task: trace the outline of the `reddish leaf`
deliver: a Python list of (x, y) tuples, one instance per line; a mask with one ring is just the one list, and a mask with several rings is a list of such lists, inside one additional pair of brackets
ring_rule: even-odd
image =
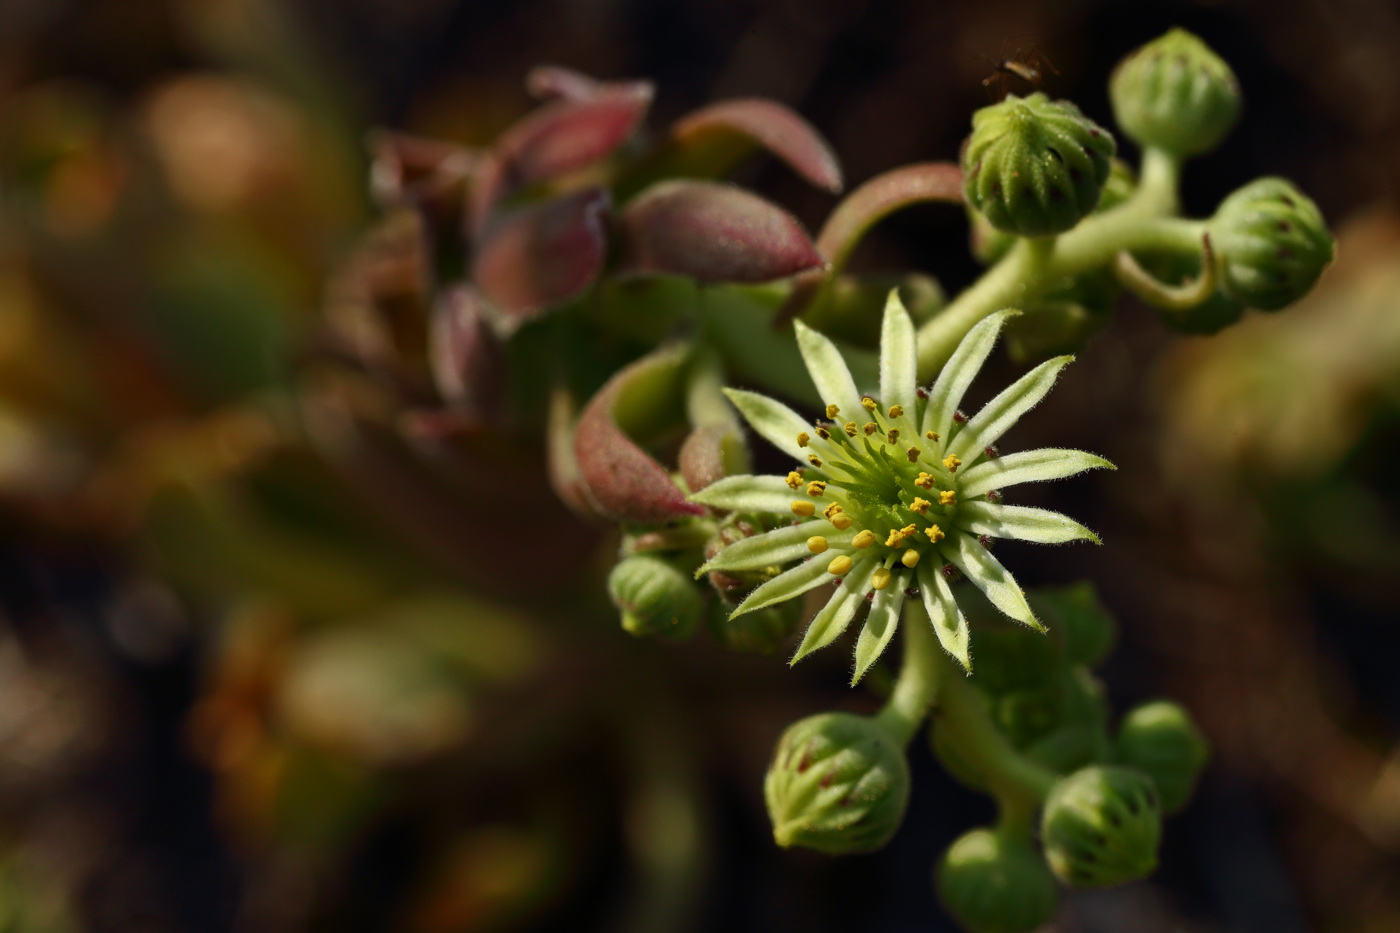
[(858, 244), (871, 227), (893, 212), (914, 204), (934, 201), (962, 204), (962, 177), (960, 169), (953, 163), (922, 163), (896, 169), (868, 180), (843, 199), (827, 220), (817, 240), (817, 249), (830, 260), (830, 267), (822, 273), (810, 273), (800, 278), (778, 317), (779, 321), (801, 314), (817, 297), (824, 285), (840, 273)]
[(371, 191), (377, 203), (386, 209), (405, 204), (432, 206), (445, 201), (457, 202), (463, 195), (466, 181), (480, 157), (480, 153), (455, 144), (382, 130), (369, 134), (368, 145), (371, 156)]
[(661, 349), (616, 373), (588, 403), (578, 423), (574, 447), (579, 473), (590, 499), (601, 513), (617, 521), (656, 523), (704, 513), (703, 507), (690, 503), (669, 476), (665, 468), (637, 445), (622, 427), (634, 428), (657, 417), (660, 411), (680, 407), (680, 376), (688, 351), (682, 346)]
[(605, 257), (606, 246), (602, 215), (607, 205), (607, 194), (599, 189), (591, 189), (521, 209), (498, 220), (484, 236), (474, 261), (472, 278), (484, 297), (500, 312), (504, 329), (508, 331), (580, 294), (594, 282)]
[(488, 419), (497, 407), (503, 392), (505, 357), (500, 341), (488, 325), (487, 308), (479, 293), (469, 285), (459, 285), (442, 293), (432, 311), (430, 323), (430, 366), (435, 383), (442, 397), (470, 422)]
[(550, 394), (546, 428), (546, 463), (550, 484), (558, 496), (574, 513), (586, 518), (597, 519), (603, 518), (584, 485), (574, 447), (576, 403), (567, 389), (557, 385)]
[(624, 238), (622, 270), (633, 273), (685, 275), (705, 282), (763, 282), (788, 276), (822, 265), (823, 260), (795, 218), (772, 203), (736, 187), (701, 181), (673, 181), (655, 184), (632, 201), (622, 213), (620, 227)]
[(682, 475), (691, 491), (698, 491), (733, 472), (731, 465), (734, 460), (742, 457), (743, 436), (730, 425), (712, 424), (698, 426), (688, 435), (679, 452), (678, 463)]
[(679, 147), (713, 151), (717, 160), (728, 161), (722, 172), (760, 146), (773, 153), (814, 185), (836, 193), (844, 186), (838, 161), (826, 141), (805, 119), (789, 108), (774, 101), (755, 98), (722, 101), (693, 112), (676, 123), (671, 132), (672, 144)]
[(526, 87), (528, 92), (537, 99), (546, 100), (557, 98), (568, 100), (588, 100), (597, 96), (610, 85), (574, 70), (558, 66), (544, 65), (533, 68), (526, 77)]

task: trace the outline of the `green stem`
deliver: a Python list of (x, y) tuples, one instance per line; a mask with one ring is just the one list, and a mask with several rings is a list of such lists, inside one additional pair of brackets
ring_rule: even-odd
[(876, 721), (907, 746), (917, 732), (937, 693), (940, 674), (939, 656), (941, 651), (934, 638), (931, 624), (921, 604), (908, 600), (902, 626), (904, 635), (905, 649), (900, 672), (893, 691), (885, 706), (876, 716)]

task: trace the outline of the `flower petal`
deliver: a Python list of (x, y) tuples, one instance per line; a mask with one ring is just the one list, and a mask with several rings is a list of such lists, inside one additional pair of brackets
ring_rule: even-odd
[(877, 591), (855, 648), (855, 670), (850, 684), (854, 687), (885, 651), (897, 630), (905, 596), (903, 588), (896, 579), (884, 589)]
[(973, 670), (969, 651), (970, 635), (968, 623), (952, 594), (951, 589), (941, 570), (934, 561), (926, 561), (917, 568), (917, 576), (925, 610), (942, 647), (968, 671)]
[(897, 288), (891, 290), (885, 307), (881, 337), (880, 362), (880, 383), (881, 401), (887, 409), (897, 404), (912, 412), (915, 401), (917, 359), (913, 324), (900, 299)]
[(920, 432), (934, 431), (947, 440), (950, 436), (953, 417), (968, 387), (981, 368), (992, 349), (1002, 326), (1007, 318), (1019, 312), (1014, 309), (1005, 309), (983, 319), (968, 332), (939, 374), (930, 391)]
[(1110, 461), (1086, 452), (1067, 449), (1044, 448), (1019, 452), (981, 461), (963, 471), (959, 487), (961, 497), (966, 501), (992, 490), (1023, 483), (1046, 481), (1065, 478), (1093, 468), (1117, 469)]
[(1024, 593), (1011, 574), (973, 535), (957, 531), (944, 543), (942, 552), (978, 587), (997, 608), (1010, 617), (1039, 631), (1046, 630), (1035, 616), (1026, 600)]
[(831, 558), (822, 559), (824, 555), (818, 555), (755, 588), (731, 614), (730, 618), (793, 598), (813, 589), (830, 579), (827, 568)]
[[(756, 570), (772, 565), (780, 565), (799, 558), (812, 555), (806, 544), (810, 537), (822, 534), (815, 522), (785, 526), (736, 541), (726, 547), (696, 571), (697, 576), (715, 570)], [(850, 539), (848, 533), (843, 541), (831, 541), (828, 536), (829, 543), (841, 544)], [(834, 553), (827, 558), (835, 557)]]
[(811, 431), (811, 426), (795, 412), (782, 403), (763, 395), (749, 391), (726, 388), (724, 393), (758, 434), (778, 448), (798, 460), (805, 460), (807, 454), (797, 445), (797, 434)]
[(848, 418), (856, 418), (861, 409), (860, 402), (861, 397), (848, 368), (840, 352), (828, 338), (799, 320), (794, 322), (798, 346), (810, 375), (821, 399), (824, 404), (836, 404)]
[(992, 445), (1026, 412), (1040, 402), (1050, 390), (1063, 367), (1074, 359), (1067, 355), (1046, 361), (1019, 379), (1001, 392), (972, 417), (948, 446), (948, 452), (968, 462), (975, 461), (985, 447)]
[(851, 568), (824, 607), (815, 615), (790, 663), (794, 664), (807, 655), (831, 643), (845, 631), (862, 603), (869, 588), (870, 577), (877, 563), (875, 557), (868, 557)]
[(974, 534), (985, 534), (995, 537), (1050, 544), (1086, 539), (1098, 544), (1101, 540), (1090, 530), (1062, 514), (1044, 509), (972, 501), (960, 504), (956, 519), (956, 525)]
[(783, 477), (773, 476), (735, 475), (720, 479), (690, 496), (691, 501), (713, 508), (733, 511), (786, 513), (795, 495)]

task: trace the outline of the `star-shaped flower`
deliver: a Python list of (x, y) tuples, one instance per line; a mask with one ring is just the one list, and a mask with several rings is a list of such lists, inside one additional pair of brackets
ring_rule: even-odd
[(944, 649), (971, 671), (968, 625), (950, 584), (961, 573), (1009, 617), (1043, 631), (1016, 580), (985, 546), (992, 537), (1048, 543), (1099, 539), (1088, 529), (1057, 512), (1002, 504), (999, 490), (1020, 483), (1058, 479), (1112, 463), (1076, 449), (1042, 449), (1000, 456), (992, 445), (1050, 390), (1069, 355), (1044, 362), (995, 397), (970, 419), (957, 410), (965, 392), (985, 361), (1012, 309), (991, 315), (970, 330), (929, 390), (916, 386), (915, 328), (893, 292), (885, 310), (881, 338), (879, 398), (861, 394), (838, 350), (826, 337), (797, 321), (796, 334), (800, 350), (826, 410), (812, 425), (785, 405), (755, 392), (727, 389), (726, 394), (756, 432), (802, 464), (785, 476), (732, 476), (717, 481), (690, 497), (699, 504), (741, 512), (767, 512), (796, 517), (791, 524), (732, 543), (698, 571), (773, 569), (803, 557), (802, 562), (762, 583), (737, 607), (731, 617), (791, 599), (835, 579), (834, 592), (812, 620), (793, 662), (841, 636), (867, 599), (870, 608), (857, 644), (854, 682), (859, 680), (892, 640), (906, 598), (920, 598)]

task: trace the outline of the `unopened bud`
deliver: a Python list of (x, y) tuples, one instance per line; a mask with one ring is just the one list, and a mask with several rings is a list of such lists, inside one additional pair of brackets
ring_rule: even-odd
[(1161, 817), (1156, 791), (1149, 776), (1129, 768), (1095, 765), (1080, 770), (1061, 780), (1051, 791), (1042, 814), (1041, 835), (1046, 857), (1054, 873), (1071, 887), (1103, 887), (1117, 885), (1144, 878), (1156, 868), (1161, 829)]
[(1247, 185), (1225, 198), (1208, 224), (1222, 292), (1246, 306), (1263, 310), (1279, 310), (1309, 292), (1334, 255), (1334, 240), (1315, 204), (1286, 179), (1266, 176)]
[(1229, 65), (1194, 35), (1181, 29), (1175, 29), (1133, 52), (1118, 65), (1111, 80), (1110, 91), (1115, 120), (1126, 135), (1138, 143), (1182, 157), (1210, 151), (1223, 139), (1239, 117), (1241, 102), (1240, 88)]
[(614, 567), (609, 577), (608, 586), (610, 597), (621, 613), (622, 627), (633, 635), (661, 635), (672, 638), (680, 638), (691, 634), (703, 611), (703, 600), (697, 586), (689, 575), (658, 557), (643, 554), (625, 558)]
[(970, 831), (955, 841), (939, 862), (935, 872), (935, 883), (940, 900), (951, 915), (971, 933), (1028, 933), (1049, 921), (1055, 913), (1059, 897), (1055, 881), (1045, 862), (1025, 838), (1000, 836), (992, 830), (983, 828)]
[(1184, 708), (1170, 701), (1156, 701), (1137, 707), (1124, 717), (1115, 745), (1116, 759), (1123, 764), (1139, 770), (1151, 777), (1156, 785), (1164, 812), (1172, 812), (1184, 806), (1191, 796), (1196, 781), (1209, 758), (1209, 747)]

